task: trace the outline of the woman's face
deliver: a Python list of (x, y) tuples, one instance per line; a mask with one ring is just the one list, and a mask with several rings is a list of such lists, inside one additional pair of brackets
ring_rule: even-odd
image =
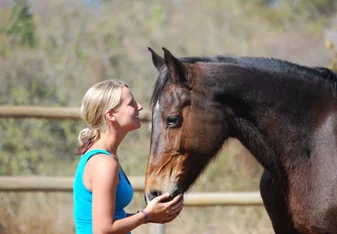
[(124, 86), (122, 89), (121, 100), (121, 102), (114, 115), (116, 118), (118, 123), (121, 128), (126, 130), (127, 132), (140, 128), (141, 124), (139, 118), (139, 111), (143, 109), (142, 105), (140, 103), (136, 102), (131, 92), (128, 88)]

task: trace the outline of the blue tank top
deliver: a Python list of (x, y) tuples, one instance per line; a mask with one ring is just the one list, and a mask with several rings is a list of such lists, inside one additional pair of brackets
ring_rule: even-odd
[[(85, 186), (83, 182), (83, 172), (86, 164), (89, 159), (95, 155), (100, 154), (106, 154), (111, 156), (111, 154), (105, 150), (91, 150), (82, 155), (79, 161), (75, 175), (73, 185), (74, 217), (76, 234), (92, 234), (92, 192), (88, 190)], [(124, 209), (131, 201), (133, 197), (133, 189), (131, 185), (126, 177), (120, 168), (118, 171), (119, 177), (119, 183), (117, 187), (116, 194), (115, 209), (114, 216), (114, 220), (125, 218), (127, 216)]]

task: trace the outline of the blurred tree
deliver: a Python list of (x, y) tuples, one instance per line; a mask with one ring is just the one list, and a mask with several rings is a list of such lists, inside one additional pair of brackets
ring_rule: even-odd
[(83, 1), (86, 5), (93, 6), (98, 7), (96, 6), (101, 6), (102, 2), (101, 0), (82, 0), (82, 3)]
[(288, 17), (302, 24), (309, 24), (313, 30), (319, 31), (322, 27), (324, 25), (328, 22), (329, 17), (336, 11), (337, 5), (335, 0), (309, 0), (311, 1), (305, 0), (283, 0), (280, 5), (285, 13), (286, 17)]
[(272, 3), (273, 2), (275, 1), (273, 0), (238, 0), (239, 2), (246, 3), (250, 3), (262, 5), (268, 5)]
[(337, 72), (337, 54), (336, 45), (329, 40), (326, 40), (325, 43), (326, 47), (334, 53), (334, 56), (329, 65), (329, 68), (336, 72)]
[(26, 45), (32, 48), (36, 45), (35, 30), (33, 19), (33, 15), (31, 14), (29, 6), (27, 2), (27, 0), (15, 0), (16, 3), (13, 8), (12, 11), (10, 23), (6, 30), (5, 31), (7, 35), (12, 37), (12, 43), (15, 43), (14, 44), (18, 42), (19, 44)]
[[(0, 175), (37, 174), (46, 174), (59, 169), (57, 169), (58, 163), (63, 163), (66, 156), (68, 161), (74, 158), (76, 149), (77, 142), (76, 135), (82, 127), (80, 121), (57, 121), (33, 119), (1, 119), (0, 124)], [(53, 106), (66, 106), (68, 97), (56, 86), (55, 82), (45, 79), (46, 75), (44, 70), (41, 66), (41, 61), (34, 61), (28, 59), (21, 62), (17, 62), (8, 67), (9, 73), (0, 76), (1, 86), (0, 91), (3, 95), (0, 96), (0, 105), (30, 105)]]
[[(22, 50), (9, 46), (7, 59), (0, 61), (0, 105), (10, 105), (78, 106), (82, 95), (89, 86), (108, 77), (125, 80), (137, 95), (137, 99), (146, 107), (151, 94), (149, 90), (154, 80), (146, 46), (157, 48), (167, 44), (177, 53), (182, 55), (199, 54), (232, 53), (249, 54), (255, 46), (259, 50), (257, 54), (262, 55), (262, 41), (274, 40), (276, 23), (282, 26), (284, 21), (288, 20), (281, 10), (280, 2), (287, 2), (293, 16), (298, 16), (292, 6), (294, 2), (323, 11), (333, 1), (315, 0), (305, 5), (306, 1), (274, 0), (201, 1), (194, 5), (192, 0), (171, 0), (163, 1), (145, 0), (141, 1), (123, 0), (110, 1), (106, 0), (92, 0), (70, 1), (55, 1), (49, 6), (45, 0), (33, 1), (21, 0), (13, 7), (11, 23), (6, 27), (9, 35), (2, 39), (9, 45), (14, 38), (22, 39), (23, 44), (36, 46), (30, 50)], [(41, 120), (25, 120), (5, 119), (0, 121), (0, 174), (27, 174), (32, 173), (41, 174), (50, 172), (57, 163), (65, 165), (56, 173), (63, 173), (76, 148), (77, 135), (81, 127), (79, 122), (65, 122)], [(87, 11), (95, 7), (83, 7), (85, 3), (102, 3), (101, 13), (94, 16)], [(34, 16), (29, 13), (28, 2), (34, 7)], [(274, 18), (283, 19), (271, 23)], [(68, 157), (69, 161), (58, 159)], [(39, 44), (35, 41), (35, 31)], [(146, 157), (145, 149), (141, 156)], [(40, 20), (33, 21), (34, 17)], [(238, 4), (243, 2), (248, 4)]]
[[(305, 0), (286, 0), (287, 3), (291, 5), (294, 9), (296, 11), (301, 14), (305, 15), (312, 19), (321, 17), (323, 16), (327, 16), (335, 12), (336, 6), (336, 1), (334, 0), (309, 0), (311, 1)], [(309, 14), (304, 13), (304, 12), (308, 12)]]

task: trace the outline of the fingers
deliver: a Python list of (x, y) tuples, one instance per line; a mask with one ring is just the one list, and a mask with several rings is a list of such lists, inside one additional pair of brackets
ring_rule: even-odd
[(175, 205), (171, 208), (171, 212), (174, 213), (179, 211), (180, 212), (183, 208), (183, 204), (184, 203), (180, 202), (179, 203)]
[(168, 223), (174, 220), (179, 214), (182, 208), (179, 209), (178, 207), (178, 210), (175, 211), (167, 214), (168, 215), (159, 222), (161, 223)]
[(183, 208), (182, 206), (176, 209), (171, 211), (168, 215), (168, 217), (173, 217), (173, 218), (177, 217)]
[(169, 207), (168, 206), (166, 211), (165, 209), (165, 215), (158, 220), (157, 222), (163, 224), (168, 223), (174, 220), (180, 213), (183, 208), (183, 205), (178, 205), (180, 206)]
[(182, 209), (183, 207), (183, 200), (181, 200), (178, 202), (173, 204), (172, 206), (172, 203), (170, 207), (169, 205), (168, 211), (169, 209), (170, 213), (175, 212)]
[(158, 202), (162, 201), (168, 198), (170, 195), (169, 193), (164, 193), (166, 194), (163, 194), (159, 196), (158, 196), (152, 200), (156, 200)]
[[(170, 204), (172, 206), (168, 206), (166, 212), (165, 210), (166, 215), (165, 220), (164, 218), (163, 222), (170, 222), (176, 218), (179, 215), (183, 208), (183, 199), (182, 199), (178, 201), (179, 202), (173, 201), (174, 202)], [(177, 199), (179, 199), (182, 197), (180, 196), (179, 195)]]
[(182, 198), (182, 194), (179, 194), (179, 195), (173, 198), (169, 203), (170, 206), (175, 204)]

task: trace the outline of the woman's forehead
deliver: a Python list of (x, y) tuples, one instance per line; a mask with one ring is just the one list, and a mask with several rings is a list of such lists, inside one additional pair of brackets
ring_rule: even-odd
[(122, 101), (126, 100), (124, 101), (132, 100), (134, 98), (132, 92), (128, 87), (125, 86), (124, 85), (122, 89), (122, 93), (121, 97)]

